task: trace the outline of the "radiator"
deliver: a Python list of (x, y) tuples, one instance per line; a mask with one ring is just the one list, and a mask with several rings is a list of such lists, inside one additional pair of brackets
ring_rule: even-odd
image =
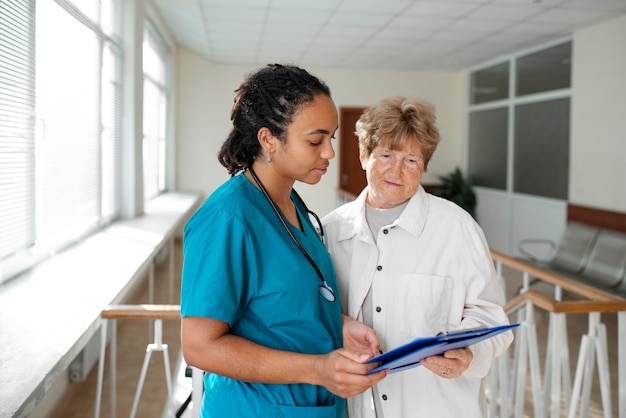
[[(86, 379), (93, 368), (98, 362), (100, 347), (101, 333), (99, 329), (98, 330), (86, 345), (82, 351), (77, 355), (68, 368), (69, 380), (76, 383), (82, 382)], [(107, 342), (111, 339), (107, 336)]]

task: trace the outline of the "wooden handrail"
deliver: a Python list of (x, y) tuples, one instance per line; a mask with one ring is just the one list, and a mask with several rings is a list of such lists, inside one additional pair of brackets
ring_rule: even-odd
[(510, 314), (522, 307), (526, 302), (526, 298), (525, 293), (521, 293), (508, 300), (504, 305), (503, 307), (504, 311), (508, 314)]
[(505, 312), (509, 313), (514, 310), (520, 307), (528, 301), (545, 310), (551, 312), (556, 312), (556, 306), (558, 301), (538, 291), (530, 289), (532, 290), (527, 290), (517, 295), (505, 303), (504, 308)]
[(561, 287), (579, 296), (587, 298), (587, 300), (559, 301), (538, 291), (531, 289), (524, 291), (506, 302), (503, 309), (508, 313), (520, 307), (525, 301), (529, 301), (535, 305), (549, 312), (572, 314), (577, 313), (581, 314), (594, 312), (607, 313), (614, 313), (626, 310), (626, 299), (619, 296), (549, 271), (544, 270), (536, 266), (518, 259), (512, 258), (491, 249), (493, 259), (518, 271), (526, 272), (542, 281)]
[(557, 312), (557, 305), (558, 301), (553, 298), (538, 291), (530, 289), (526, 291), (522, 294), (526, 300), (529, 300), (530, 302), (546, 311), (551, 312)]
[(545, 282), (562, 288), (580, 296), (597, 301), (626, 301), (624, 298), (619, 296), (583, 283), (553, 272), (545, 270), (525, 261), (513, 258), (494, 250), (490, 250), (493, 259), (516, 270), (529, 273), (533, 277), (535, 277)]
[(555, 312), (572, 314), (579, 313), (588, 313), (592, 312), (607, 313), (615, 313), (623, 311), (626, 311), (626, 300), (618, 301), (599, 301), (590, 300), (586, 301), (561, 301), (556, 303), (555, 308)]
[(104, 319), (137, 320), (154, 320), (158, 319), (167, 320), (180, 320), (180, 305), (137, 304), (118, 304), (116, 305), (107, 305), (102, 311), (100, 316)]
[(559, 301), (538, 291), (531, 289), (517, 295), (508, 301), (504, 306), (505, 312), (509, 313), (528, 301), (548, 312), (572, 314), (582, 314), (594, 312), (605, 313), (614, 313), (622, 311), (626, 311), (626, 300), (616, 301), (580, 300), (572, 301)]

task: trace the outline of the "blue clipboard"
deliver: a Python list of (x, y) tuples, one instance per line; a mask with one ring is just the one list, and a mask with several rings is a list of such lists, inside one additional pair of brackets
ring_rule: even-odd
[(435, 355), (440, 355), (449, 350), (464, 348), (519, 326), (520, 324), (507, 325), (466, 330), (461, 330), (457, 332), (446, 333), (431, 337), (417, 338), (410, 342), (371, 359), (366, 362), (367, 364), (380, 362), (381, 364), (367, 373), (368, 374), (374, 373), (381, 370), (388, 369), (393, 373), (410, 369), (419, 366), (421, 359)]

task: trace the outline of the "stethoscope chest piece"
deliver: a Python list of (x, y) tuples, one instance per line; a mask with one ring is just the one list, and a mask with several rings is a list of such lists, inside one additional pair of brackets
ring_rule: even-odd
[(333, 289), (324, 281), (322, 285), (319, 286), (318, 290), (320, 295), (325, 299), (330, 302), (334, 302), (336, 299)]

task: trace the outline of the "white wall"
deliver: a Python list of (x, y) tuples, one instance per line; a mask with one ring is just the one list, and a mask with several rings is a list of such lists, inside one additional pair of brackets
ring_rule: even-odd
[[(258, 66), (226, 66), (213, 64), (183, 49), (178, 49), (178, 67), (177, 163), (177, 189), (200, 191), (207, 195), (228, 178), (225, 168), (218, 163), (216, 156), (220, 146), (230, 130), (230, 111), (234, 96), (234, 90), (250, 72), (256, 70)], [(343, 70), (307, 67), (306, 69), (326, 82), (330, 88), (337, 107), (348, 106), (369, 106), (386, 97), (396, 95), (422, 98), (436, 105), (439, 125), (443, 138), (424, 178), (424, 182), (437, 182), (437, 175), (442, 175), (461, 165), (463, 160), (465, 139), (465, 122), (464, 107), (465, 77), (460, 73), (444, 73)], [(299, 183), (295, 186), (310, 208), (322, 216), (335, 207), (335, 192), (338, 182), (338, 156), (332, 161), (329, 171), (319, 184), (312, 186)], [(339, 143), (337, 139), (335, 143), (336, 151)]]
[(626, 213), (626, 15), (609, 22), (582, 30), (573, 36), (573, 56), (571, 130), (570, 180), (569, 194), (571, 203)]
[[(570, 203), (626, 213), (626, 71), (626, 15), (618, 19), (576, 32), (573, 36), (570, 190)], [(230, 127), (229, 112), (234, 95), (233, 91), (248, 73), (258, 67), (215, 65), (183, 49), (178, 52), (177, 185), (179, 189), (201, 191), (207, 195), (229, 177), (217, 161), (216, 154)], [(443, 139), (423, 180), (426, 184), (436, 182), (438, 176), (450, 172), (456, 165), (465, 168), (467, 82), (465, 73), (444, 73), (344, 70), (321, 68), (306, 68), (329, 84), (337, 106), (368, 106), (387, 96), (402, 94), (406, 96), (423, 98), (435, 104)], [(564, 226), (566, 205), (548, 202), (544, 216), (554, 228), (536, 230), (528, 225), (537, 225), (537, 203), (531, 199), (513, 208), (513, 203), (489, 205), (497, 201), (483, 195), (477, 212), (490, 243), (496, 249), (510, 254), (515, 252), (519, 239), (540, 233), (557, 240)], [(329, 172), (317, 186), (297, 184), (297, 189), (311, 208), (322, 216), (335, 207), (335, 191), (338, 178), (338, 161), (337, 157), (331, 164)], [(532, 208), (527, 214), (519, 212)], [(506, 217), (502, 212), (505, 207), (507, 211)]]
[[(567, 222), (567, 203), (626, 213), (626, 47), (626, 15), (614, 20), (585, 29), (573, 34), (571, 105), (571, 120), (569, 194), (568, 202), (498, 192), (477, 188), (478, 203), (477, 214), (491, 248), (515, 256), (520, 256), (519, 241), (528, 238), (543, 238), (558, 242)], [(549, 252), (539, 255), (547, 256)]]

